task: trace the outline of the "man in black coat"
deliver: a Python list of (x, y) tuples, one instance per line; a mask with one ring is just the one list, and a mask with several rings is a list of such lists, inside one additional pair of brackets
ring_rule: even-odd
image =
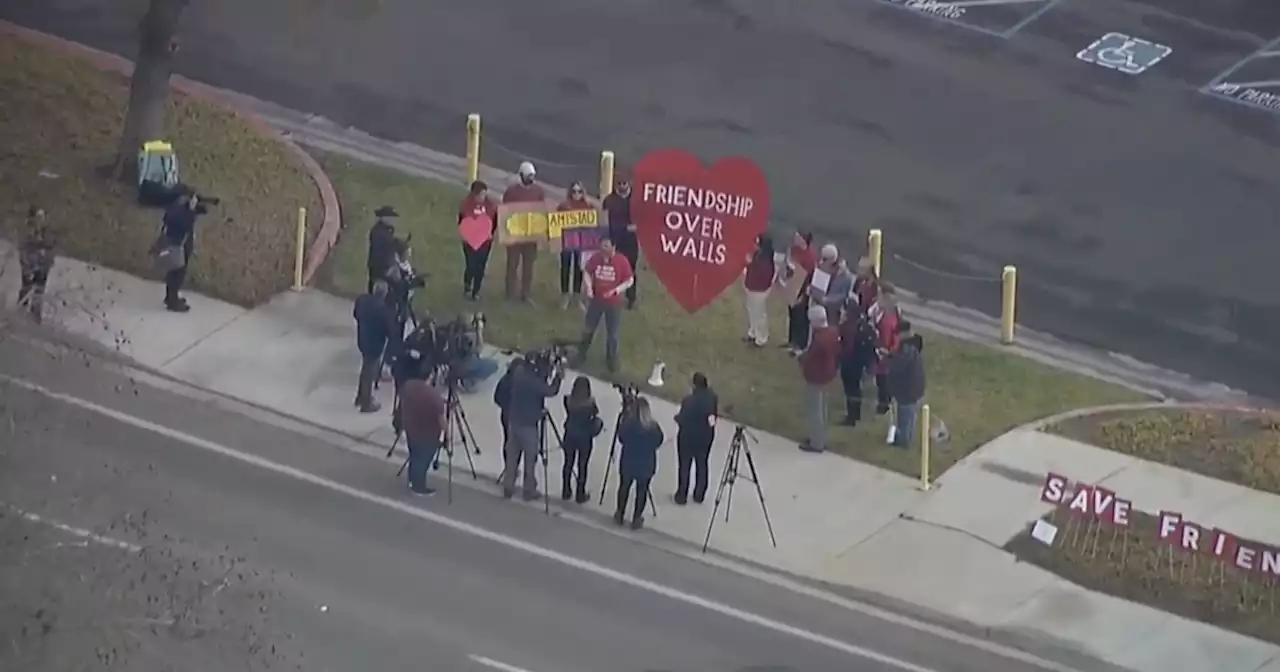
[(166, 211), (163, 220), (162, 231), (165, 243), (172, 247), (181, 247), (184, 261), (181, 266), (169, 271), (165, 274), (165, 306), (168, 311), (183, 313), (190, 311), (190, 307), (186, 300), (179, 295), (184, 285), (189, 264), (194, 251), (194, 228), (200, 215), (208, 214), (207, 207), (193, 190), (184, 186), (182, 194), (178, 198)]
[(367, 260), (368, 279), (367, 292), (372, 292), (374, 281), (382, 279), (386, 279), (388, 271), (396, 264), (396, 231), (392, 220), (398, 217), (398, 212), (389, 206), (382, 206), (375, 211), (376, 220), (369, 232), (369, 242)]
[(718, 415), (718, 397), (710, 387), (704, 373), (694, 373), (692, 381), (692, 392), (682, 400), (677, 416), (678, 486), (674, 498), (677, 505), (686, 505), (688, 496), (691, 472), (694, 478), (693, 501), (700, 504), (704, 501), (708, 485), (708, 468), (709, 455), (715, 436), (715, 425)]
[(373, 283), (371, 292), (356, 298), (353, 310), (353, 316), (356, 322), (358, 347), (362, 358), (362, 362), (355, 403), (362, 413), (376, 413), (382, 407), (372, 398), (374, 384), (381, 372), (383, 356), (390, 336), (394, 327), (394, 318), (386, 303), (387, 283), (380, 280)]
[[(898, 324), (900, 341), (898, 349), (889, 356), (887, 371), (887, 381), (890, 393), (896, 406), (896, 413), (893, 445), (900, 448), (911, 446), (915, 438), (916, 422), (920, 405), (926, 390), (926, 375), (923, 354), (923, 340), (921, 336), (912, 332), (910, 323), (904, 320)], [(921, 431), (929, 431), (928, 427), (921, 427)]]
[[(633, 273), (638, 272), (639, 247), (635, 224), (632, 219), (630, 201), (632, 193), (630, 180), (621, 177), (616, 180), (615, 189), (604, 199), (602, 206), (608, 217), (609, 236), (616, 248), (629, 262)], [(637, 299), (637, 283), (632, 283), (627, 289), (625, 294), (627, 309), (633, 309)]]

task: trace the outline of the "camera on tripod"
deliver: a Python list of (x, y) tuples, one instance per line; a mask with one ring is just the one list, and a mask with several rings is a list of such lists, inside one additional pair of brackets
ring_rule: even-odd
[(633, 383), (628, 383), (624, 384), (614, 383), (613, 387), (619, 394), (621, 398), (623, 412), (626, 413), (634, 409), (639, 398), (640, 392), (639, 387)]
[(534, 373), (544, 379), (549, 380), (555, 377), (562, 377), (570, 358), (570, 344), (566, 341), (557, 341), (546, 347), (525, 354), (524, 358)]

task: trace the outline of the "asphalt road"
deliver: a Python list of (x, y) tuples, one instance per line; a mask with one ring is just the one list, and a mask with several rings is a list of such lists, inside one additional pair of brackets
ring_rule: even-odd
[(262, 636), (290, 647), (307, 671), (430, 669), (441, 672), (601, 672), (1029, 672), (1040, 668), (864, 615), (616, 535), (543, 515), (540, 509), (507, 502), (485, 491), (456, 487), (454, 500), (410, 498), (392, 475), (393, 465), (263, 422), (132, 382), (119, 373), (72, 358), (49, 358), (13, 342), (0, 345), (0, 371), (83, 401), (69, 401), (0, 380), (0, 396), (12, 440), (0, 456), (0, 504), (38, 513), (46, 519), (155, 549), (175, 544), (194, 564), (240, 555), (254, 576), (270, 577), (272, 623)]
[[(298, 12), (294, 3), (195, 1), (186, 18), (179, 70), (191, 76), (387, 136), (461, 154), (464, 114), (484, 113), (486, 162), (505, 167), (530, 157), (556, 182), (593, 173), (598, 149), (613, 148), (626, 160), (658, 146), (683, 146), (707, 155), (746, 154), (763, 164), (775, 191), (776, 225), (810, 227), (855, 244), (872, 225), (886, 230), (891, 279), (926, 296), (995, 312), (999, 267), (1015, 263), (1022, 269), (1020, 319), (1031, 327), (1280, 399), (1280, 316), (1276, 185), (1274, 117), (1196, 91), (1280, 33), (1280, 5), (1252, 0), (1154, 0), (1148, 4), (1111, 0), (1062, 0), (1006, 39), (951, 25), (875, 0), (805, 0), (788, 4), (758, 0), (546, 0), (542, 2), (387, 0), (370, 16), (361, 0), (307, 3), (320, 9)], [(135, 17), (113, 0), (0, 0), (0, 17), (128, 55)], [(1174, 52), (1147, 73), (1132, 77), (1079, 61), (1074, 54), (1113, 30), (1168, 45)], [(1046, 5), (1026, 0), (1018, 5), (968, 7), (962, 20), (996, 32), (1015, 25)], [(1279, 58), (1254, 60), (1235, 81), (1280, 79)]]

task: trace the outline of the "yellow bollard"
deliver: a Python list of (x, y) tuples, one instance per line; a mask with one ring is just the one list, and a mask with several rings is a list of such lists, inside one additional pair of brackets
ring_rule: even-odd
[(480, 153), (481, 119), (479, 114), (469, 114), (467, 121), (467, 141), (466, 148), (467, 170), (467, 179), (468, 185), (478, 179), (479, 161)]
[(928, 404), (922, 404), (919, 410), (918, 419), (918, 431), (920, 435), (920, 481), (919, 486), (921, 490), (927, 491), (931, 489), (931, 477), (930, 468), (931, 464), (930, 449), (931, 438), (930, 429), (931, 425), (930, 408)]
[(1001, 343), (1006, 345), (1013, 344), (1015, 339), (1017, 279), (1017, 270), (1015, 266), (1004, 266), (1002, 274), (1002, 298), (1001, 321)]
[(868, 257), (871, 261), (873, 265), (874, 271), (877, 277), (881, 277), (882, 267), (883, 245), (883, 232), (879, 229), (871, 229), (868, 233), (867, 245), (868, 253)]
[(296, 231), (296, 245), (294, 265), (294, 281), (293, 290), (298, 291), (304, 289), (304, 268), (305, 262), (306, 228), (307, 211), (305, 207), (298, 208), (298, 215)]
[(612, 193), (615, 176), (615, 161), (614, 152), (607, 150), (602, 150), (600, 158), (599, 197), (602, 200)]

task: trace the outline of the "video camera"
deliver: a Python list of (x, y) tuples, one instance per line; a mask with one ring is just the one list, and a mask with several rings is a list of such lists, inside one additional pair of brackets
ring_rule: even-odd
[(569, 360), (570, 348), (570, 342), (559, 341), (539, 350), (524, 354), (524, 358), (534, 373), (543, 378), (549, 380), (555, 377), (562, 377)]
[(613, 388), (618, 392), (621, 397), (623, 413), (629, 413), (634, 407), (639, 398), (640, 391), (638, 386), (633, 383), (622, 384), (614, 383)]
[(481, 337), (486, 321), (482, 312), (468, 316), (459, 316), (449, 323), (438, 324), (429, 318), (422, 320), (405, 339), (402, 370), (398, 376), (401, 380), (416, 379), (430, 379), (443, 375), (445, 381), (453, 380), (452, 367), (478, 352), (482, 348)]

